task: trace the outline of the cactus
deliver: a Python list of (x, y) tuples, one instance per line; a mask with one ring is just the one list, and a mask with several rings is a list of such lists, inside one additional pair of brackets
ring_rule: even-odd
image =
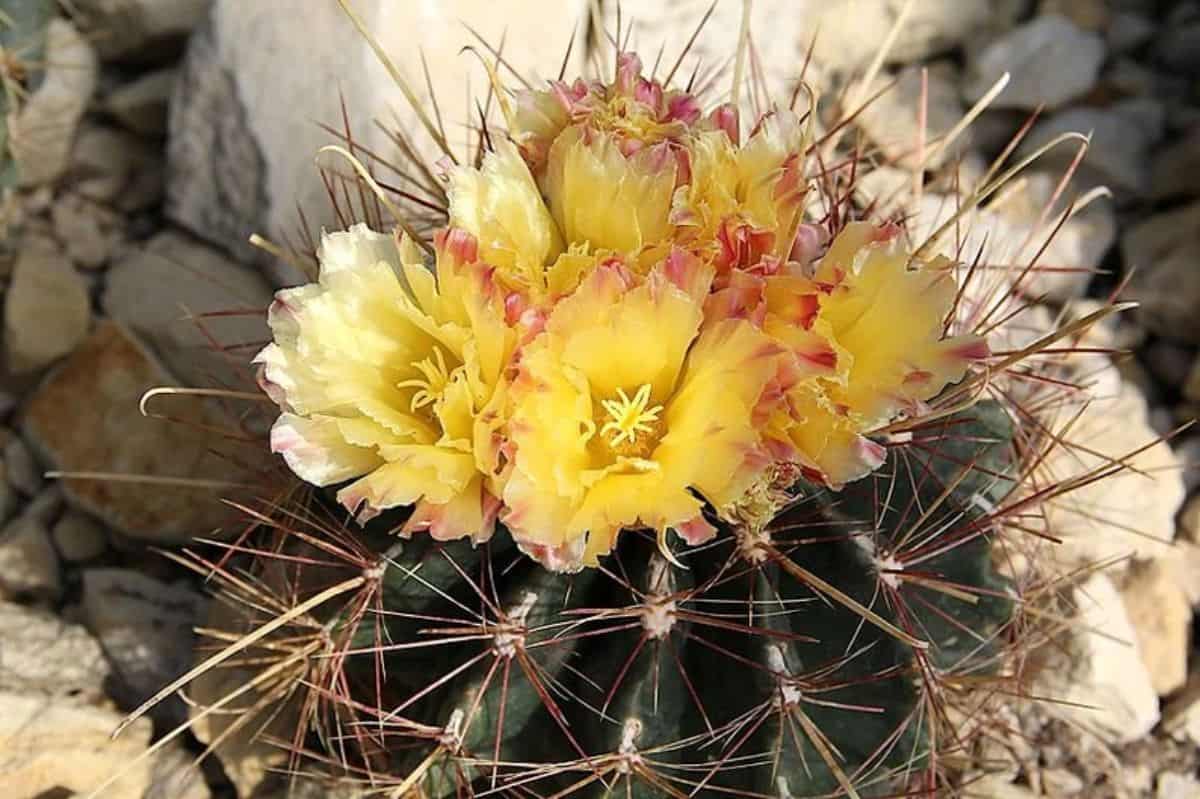
[(35, 88), (41, 71), (31, 69), (31, 65), (40, 64), (43, 54), (47, 24), (54, 13), (54, 4), (48, 0), (11, 0), (0, 13), (0, 80), (3, 84), (3, 90), (0, 94), (0, 118), (5, 122), (0, 128), (0, 189), (13, 187), (17, 181), (17, 167), (8, 148), (8, 119), (19, 107), (25, 93)]
[(973, 269), (930, 254), (895, 224), (852, 220), (838, 186), (827, 191), (825, 217), (811, 219), (813, 116), (776, 108), (743, 126), (738, 108), (724, 103), (703, 114), (700, 98), (642, 76), (637, 57), (617, 52), (615, 77), (501, 95), (507, 131), (481, 130), (478, 158), (447, 166), (443, 230), (426, 240), (352, 151), (335, 148), (396, 218), (394, 231), (360, 224), (322, 237), (316, 282), (279, 292), (269, 314), (274, 340), (256, 356), (263, 392), (280, 407), (269, 438), (290, 482), (250, 515), (259, 543), (232, 548), (257, 555), (252, 573), (288, 571), (268, 589), (202, 557), (195, 561), (255, 622), (216, 636), (226, 647), (198, 668), (259, 665), (265, 702), (249, 703), (240, 724), (285, 698), (300, 721), (286, 748), (295, 774), (318, 770), (388, 796), (865, 797), (950, 793), (973, 761), (962, 709), (989, 701), (970, 692), (1011, 678), (1010, 654), (1021, 651), (1021, 594), (999, 567), (1004, 529), (1017, 510), (1037, 503), (1029, 481), (1041, 433), (992, 375), (1087, 325), (1076, 324), (1014, 354), (992, 356), (981, 333), (1015, 292), (990, 288), (966, 310), (959, 306)]

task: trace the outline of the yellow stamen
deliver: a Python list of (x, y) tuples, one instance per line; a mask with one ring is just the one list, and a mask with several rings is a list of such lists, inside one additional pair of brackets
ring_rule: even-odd
[(422, 374), (424, 378), (415, 378), (398, 383), (398, 388), (414, 388), (418, 389), (411, 399), (410, 410), (415, 412), (439, 400), (450, 381), (451, 376), (441, 348), (433, 347), (434, 355), (411, 365)]
[(640, 433), (652, 433), (654, 429), (653, 423), (657, 422), (663, 408), (662, 404), (649, 407), (651, 385), (643, 384), (637, 391), (631, 400), (622, 388), (618, 388), (619, 399), (603, 400), (601, 404), (612, 419), (601, 427), (601, 436), (614, 433), (609, 444), (615, 448), (627, 441), (633, 445)]

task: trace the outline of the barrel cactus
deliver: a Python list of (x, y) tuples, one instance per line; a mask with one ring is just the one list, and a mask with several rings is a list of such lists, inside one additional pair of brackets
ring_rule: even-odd
[(351, 152), (340, 150), (396, 216), (394, 225), (359, 223), (321, 237), (315, 282), (279, 292), (269, 314), (273, 340), (256, 357), (262, 390), (278, 408), (269, 443), (295, 481), (250, 515), (277, 538), (257, 546), (257, 583), (215, 567), (226, 589), (256, 621), (217, 637), (228, 646), (196, 670), (231, 664), (261, 670), (250, 684), (268, 699), (237, 706), (248, 716), (286, 700), (300, 721), (285, 742), (297, 774), (317, 769), (386, 796), (749, 796), (778, 797), (934, 795), (948, 789), (971, 755), (959, 701), (967, 690), (1004, 677), (1019, 628), (1019, 595), (997, 564), (1002, 522), (1029, 497), (1027, 421), (1003, 392), (988, 390), (992, 368), (1009, 366), (959, 309), (967, 266), (928, 253), (897, 224), (854, 219), (848, 205), (811, 203), (819, 165), (812, 116), (779, 107), (751, 119), (729, 102), (706, 108), (700, 97), (645, 75), (637, 56), (618, 52), (612, 77), (506, 93), (491, 68), (507, 130), (483, 130), (475, 163), (443, 159), (444, 226), (425, 238)]

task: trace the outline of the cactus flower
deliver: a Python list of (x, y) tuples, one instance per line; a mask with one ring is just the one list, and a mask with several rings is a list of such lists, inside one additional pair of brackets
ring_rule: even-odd
[(503, 308), (489, 269), (478, 263), (476, 239), (453, 228), (438, 238), (436, 276), (426, 268), (413, 242), (378, 233), (359, 223), (348, 231), (324, 235), (319, 253), (320, 271), (318, 282), (278, 292), (268, 317), (275, 340), (257, 355), (263, 388), (283, 409), (271, 432), (271, 446), (300, 478), (319, 487), (352, 481), (338, 491), (338, 499), (363, 521), (390, 507), (416, 505), (405, 530), (429, 529), (436, 538), (470, 536), (480, 541), (490, 536), (497, 506), (483, 454), (475, 451), (480, 413), (492, 398), (513, 345), (514, 333), (504, 323)]

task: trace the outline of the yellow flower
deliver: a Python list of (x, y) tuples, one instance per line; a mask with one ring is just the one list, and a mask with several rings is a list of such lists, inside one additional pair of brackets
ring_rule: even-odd
[(777, 456), (796, 459), (826, 483), (837, 486), (865, 476), (883, 463), (884, 449), (865, 435), (904, 414), (917, 415), (923, 403), (962, 378), (970, 362), (988, 356), (987, 344), (977, 336), (946, 337), (944, 328), (957, 294), (951, 262), (940, 258), (930, 262), (914, 261), (895, 237), (896, 229), (853, 222), (842, 231), (815, 267), (814, 278), (781, 274), (763, 278), (760, 294), (748, 303), (759, 302), (764, 329), (789, 350), (793, 358), (777, 378), (776, 387), (784, 398), (767, 423)]
[(785, 110), (766, 115), (746, 144), (739, 146), (724, 128), (698, 133), (689, 145), (691, 180), (675, 194), (671, 222), (689, 231), (687, 237), (711, 258), (719, 275), (734, 268), (745, 269), (759, 266), (764, 256), (772, 256), (776, 263), (788, 258), (800, 227), (802, 204), (806, 189), (801, 160), (811, 137), (795, 113)]
[(712, 280), (711, 268), (678, 249), (642, 279), (616, 263), (599, 264), (573, 294), (559, 301), (547, 319), (544, 332), (521, 352), (518, 375), (511, 388), (512, 414), (508, 430), (514, 450), (513, 467), (504, 490), (504, 521), (524, 549), (552, 568), (573, 570), (610, 551), (620, 530), (644, 525), (663, 535), (671, 528), (693, 544), (713, 532), (701, 515), (703, 497), (721, 513), (732, 507), (766, 465), (751, 415), (776, 367), (777, 345), (747, 320), (727, 319), (705, 327), (702, 308)]
[(542, 296), (546, 289), (546, 270), (563, 250), (562, 239), (527, 166), (514, 146), (501, 140), (495, 150), (484, 157), (480, 169), (459, 166), (450, 173), (449, 200), (449, 220), (451, 227), (468, 232), (478, 240), (480, 259), (497, 268), (497, 276), (506, 287)]
[(352, 481), (338, 492), (339, 501), (365, 521), (384, 509), (416, 504), (405, 530), (429, 529), (436, 538), (489, 538), (498, 506), (492, 462), (495, 450), (480, 412), (491, 402), (514, 345), (514, 334), (504, 323), (503, 308), (489, 269), (478, 263), (474, 237), (452, 229), (438, 238), (436, 275), (426, 268), (413, 242), (378, 233), (359, 223), (348, 231), (324, 235), (319, 253), (320, 271), (318, 282), (279, 292), (268, 316), (275, 340), (257, 355), (263, 388), (284, 410), (272, 429), (271, 446), (299, 477), (318, 487)]

